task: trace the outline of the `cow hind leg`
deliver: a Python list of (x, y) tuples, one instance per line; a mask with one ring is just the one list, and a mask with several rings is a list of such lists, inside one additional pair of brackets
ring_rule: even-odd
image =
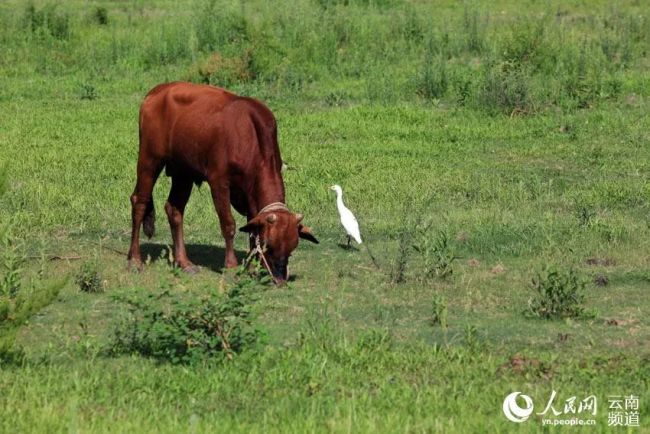
[(154, 228), (154, 212), (152, 194), (154, 185), (162, 169), (163, 165), (160, 163), (144, 165), (140, 160), (138, 164), (136, 188), (130, 198), (132, 209), (132, 228), (130, 248), (128, 254), (129, 265), (141, 270), (142, 264), (139, 236), (141, 226), (146, 220), (145, 234), (152, 237)]
[(154, 204), (153, 200), (150, 200), (147, 205), (144, 216), (143, 221), (143, 231), (149, 240), (154, 236), (155, 232), (155, 211)]
[(183, 179), (178, 177), (172, 177), (172, 186), (165, 207), (172, 235), (174, 254), (174, 263), (183, 270), (190, 273), (194, 273), (198, 271), (198, 267), (191, 263), (187, 256), (184, 240), (183, 229), (183, 220), (185, 208), (190, 196), (192, 188), (192, 181)]

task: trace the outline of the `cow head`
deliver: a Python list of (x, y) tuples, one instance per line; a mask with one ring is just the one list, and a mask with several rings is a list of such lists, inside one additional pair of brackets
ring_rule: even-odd
[(301, 224), (303, 216), (286, 210), (275, 210), (277, 211), (262, 212), (238, 230), (259, 237), (260, 244), (265, 250), (265, 257), (269, 264), (272, 273), (277, 282), (281, 283), (287, 280), (288, 276), (287, 266), (289, 257), (298, 244), (299, 238), (305, 239), (317, 244), (319, 243), (310, 228)]

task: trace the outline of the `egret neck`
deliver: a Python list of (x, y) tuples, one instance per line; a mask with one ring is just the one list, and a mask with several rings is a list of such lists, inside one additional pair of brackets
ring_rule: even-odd
[(343, 210), (346, 209), (342, 199), (343, 194), (341, 189), (336, 189), (337, 201), (337, 206), (340, 213), (342, 209)]

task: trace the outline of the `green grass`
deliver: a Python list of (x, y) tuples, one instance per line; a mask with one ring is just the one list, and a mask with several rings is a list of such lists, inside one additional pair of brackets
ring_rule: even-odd
[[(607, 396), (639, 394), (641, 432), (648, 432), (650, 240), (650, 119), (648, 115), (648, 7), (642, 2), (459, 2), (363, 1), (301, 1), (280, 7), (265, 2), (153, 1), (71, 1), (52, 6), (13, 0), (0, 4), (0, 168), (7, 166), (6, 192), (0, 199), (0, 232), (10, 223), (14, 245), (25, 258), (21, 273), (24, 282), (67, 282), (51, 302), (50, 295), (33, 303), (33, 315), (11, 331), (25, 355), (17, 362), (0, 364), (0, 431), (25, 432), (197, 432), (468, 432), (545, 431), (538, 416), (520, 426), (507, 421), (501, 412), (503, 397), (516, 390), (532, 396), (538, 413), (554, 389), (559, 398), (598, 396), (597, 432), (607, 432)], [(292, 169), (284, 174), (290, 208), (303, 214), (322, 244), (301, 243), (289, 266), (295, 280), (282, 288), (268, 288), (257, 295), (255, 325), (266, 330), (266, 345), (228, 361), (173, 365), (133, 356), (111, 357), (104, 351), (125, 308), (114, 296), (169, 287), (173, 293), (197, 294), (222, 284), (223, 243), (207, 187), (195, 189), (187, 209), (185, 232), (190, 258), (204, 268), (198, 276), (181, 276), (166, 263), (170, 237), (162, 207), (171, 183), (163, 176), (156, 185), (157, 236), (143, 248), (152, 258), (142, 274), (128, 273), (125, 259), (130, 231), (130, 194), (134, 186), (137, 154), (137, 112), (144, 93), (160, 81), (183, 79), (219, 84), (266, 101), (278, 118), (282, 155)], [(573, 269), (587, 280), (584, 308), (598, 312), (594, 319), (543, 320), (526, 317), (533, 276), (547, 264)], [(443, 231), (455, 256), (451, 277), (425, 279), (421, 270), (428, 264), (416, 251), (403, 258), (404, 282), (390, 282), (399, 254), (399, 234), (417, 234), (416, 224), (430, 224), (432, 240)], [(343, 250), (338, 245), (344, 238), (329, 185), (339, 183), (381, 268), (376, 271), (364, 250)], [(96, 263), (103, 293), (82, 293), (73, 278), (85, 261)], [(434, 300), (446, 300), (448, 329), (434, 323)], [(235, 243), (241, 258), (245, 253), (246, 240), (239, 236)], [(97, 7), (105, 7), (106, 23), (99, 22)], [(593, 283), (599, 274), (608, 278), (606, 287)]]

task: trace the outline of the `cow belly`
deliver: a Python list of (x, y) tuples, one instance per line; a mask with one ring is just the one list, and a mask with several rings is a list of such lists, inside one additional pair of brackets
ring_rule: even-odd
[(175, 159), (176, 160), (169, 161), (165, 163), (165, 172), (166, 176), (176, 178), (188, 180), (188, 179), (198, 186), (206, 179), (203, 173), (193, 168), (189, 165)]

